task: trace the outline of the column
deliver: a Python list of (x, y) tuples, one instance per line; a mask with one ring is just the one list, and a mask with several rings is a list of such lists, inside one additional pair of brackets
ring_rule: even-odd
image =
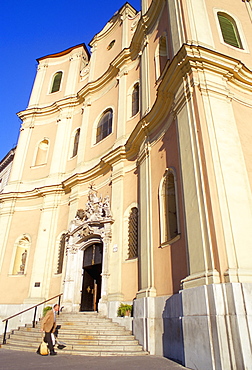
[[(27, 153), (30, 143), (30, 139), (32, 134), (33, 124), (33, 117), (29, 117), (29, 119), (27, 119), (23, 122), (22, 127), (20, 131), (20, 134), (16, 151), (10, 176), (9, 181), (10, 185), (14, 182), (20, 182), (22, 179), (22, 177), (24, 166), (29, 166), (29, 167), (33, 164), (31, 163), (27, 163), (26, 160)], [(14, 187), (13, 189), (11, 188), (12, 191), (14, 191)], [(8, 190), (10, 190), (9, 187)]]
[(72, 112), (66, 113), (68, 112), (63, 112), (61, 116), (57, 121), (57, 130), (54, 147), (53, 148), (53, 153), (50, 171), (50, 174), (60, 174), (65, 172), (66, 163), (69, 153), (69, 148), (71, 135), (72, 123)]
[(90, 140), (90, 136), (89, 138), (88, 136), (89, 116), (91, 107), (91, 103), (89, 99), (86, 99), (84, 103), (82, 109), (82, 123), (80, 133), (79, 143), (77, 159), (77, 166), (81, 166), (84, 162), (85, 158), (85, 150), (87, 146), (87, 140), (91, 141)]
[(76, 84), (80, 74), (80, 69), (81, 69), (80, 65), (81, 61), (82, 53), (80, 50), (70, 55), (70, 59), (69, 57), (69, 70), (68, 75), (65, 92), (65, 96), (76, 94)]
[(90, 69), (88, 81), (89, 82), (93, 81), (95, 78), (94, 79), (95, 73), (96, 56), (97, 43), (94, 42), (91, 46), (92, 46), (91, 52), (90, 65)]
[(112, 179), (112, 195), (111, 204), (112, 216), (115, 221), (112, 227), (112, 240), (110, 245), (109, 256), (110, 275), (109, 284), (109, 293), (108, 297), (110, 301), (123, 301), (121, 282), (122, 277), (121, 274), (121, 270), (123, 251), (122, 232), (123, 234), (123, 219), (124, 179), (124, 161), (117, 162), (113, 166)]
[(150, 146), (146, 141), (140, 157), (138, 160), (139, 170), (139, 203), (140, 213), (139, 211), (140, 219), (140, 246), (139, 250), (140, 254), (139, 258), (140, 268), (140, 290), (137, 294), (137, 298), (148, 297), (152, 297), (156, 296), (156, 290), (154, 286), (153, 248), (152, 235), (152, 212), (151, 205), (152, 203), (151, 167)]
[(187, 0), (188, 13), (190, 25), (190, 30), (187, 30), (191, 36), (191, 42), (198, 44), (198, 43), (209, 46), (213, 49), (215, 47), (212, 34), (212, 30), (210, 24), (206, 6), (205, 0)]
[(47, 69), (48, 65), (44, 60), (38, 65), (37, 69), (37, 73), (35, 81), (33, 87), (29, 103), (28, 107), (30, 108), (32, 106), (39, 104), (39, 101), (42, 87), (44, 82), (45, 76)]
[(119, 83), (118, 104), (118, 110), (117, 131), (117, 144), (118, 146), (118, 141), (122, 140), (122, 144), (124, 143), (123, 138), (124, 140), (126, 130), (126, 126), (125, 128), (126, 123), (127, 103), (126, 105), (127, 99), (127, 90), (126, 92), (127, 84), (126, 86), (128, 71), (124, 69), (120, 71), (119, 76)]
[(141, 108), (142, 116), (144, 116), (149, 111), (150, 107), (150, 95), (149, 90), (150, 92), (149, 77), (149, 65), (148, 40), (147, 35), (144, 41), (144, 43), (142, 52), (140, 52), (141, 58), (141, 72), (140, 70), (141, 78), (141, 82), (140, 86), (141, 92), (140, 96), (141, 102)]
[[(44, 195), (44, 200), (41, 212), (40, 223), (38, 231), (37, 242), (35, 248), (34, 259), (30, 282), (29, 298), (26, 301), (26, 303), (40, 301), (45, 298), (49, 298), (50, 286), (51, 281), (53, 261), (56, 239), (56, 234), (58, 214), (58, 205), (61, 197), (60, 192), (48, 195)], [(39, 283), (39, 286), (35, 286), (35, 283)]]
[(104, 223), (104, 237), (102, 238), (103, 242), (103, 255), (102, 272), (101, 276), (102, 276), (101, 298), (99, 302), (98, 308), (99, 312), (103, 315), (108, 316), (108, 304), (109, 284), (109, 280), (110, 276), (109, 269), (109, 254), (111, 243), (111, 225), (112, 223), (113, 222), (109, 221)]
[(9, 236), (9, 232), (13, 215), (15, 206), (15, 198), (14, 198), (7, 200), (3, 201), (0, 205), (0, 272), (2, 267)]
[(252, 20), (252, 4), (250, 0), (241, 0), (246, 3), (245, 4), (245, 5), (247, 9), (251, 22)]

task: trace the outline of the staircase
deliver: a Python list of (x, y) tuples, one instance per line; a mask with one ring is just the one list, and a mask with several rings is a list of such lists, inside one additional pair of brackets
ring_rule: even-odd
[[(60, 327), (57, 338), (60, 342), (64, 342), (66, 346), (64, 349), (60, 350), (55, 346), (56, 351), (60, 354), (66, 354), (92, 356), (133, 356), (146, 355), (149, 353), (144, 351), (142, 347), (135, 338), (130, 331), (109, 319), (105, 318), (94, 312), (86, 312), (84, 313), (68, 314), (63, 312), (57, 319), (57, 323)], [(40, 344), (42, 336), (40, 329), (40, 324), (33, 328), (28, 326), (20, 327), (12, 332), (7, 339), (7, 343), (2, 347), (8, 349), (35, 352)]]

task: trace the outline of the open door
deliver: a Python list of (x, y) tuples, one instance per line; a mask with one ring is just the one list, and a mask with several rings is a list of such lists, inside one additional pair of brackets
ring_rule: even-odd
[(101, 284), (102, 262), (102, 250), (103, 252), (102, 244), (93, 244), (84, 251), (83, 262), (83, 280), (82, 287), (81, 304), (80, 311), (96, 311), (98, 302), (101, 296)]

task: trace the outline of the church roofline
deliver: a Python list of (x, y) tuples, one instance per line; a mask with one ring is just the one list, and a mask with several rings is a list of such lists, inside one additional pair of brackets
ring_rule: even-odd
[[(97, 33), (95, 34), (91, 40), (88, 45), (91, 47), (92, 47), (93, 42), (111, 30), (120, 16), (120, 15), (125, 8), (127, 7), (131, 9), (135, 16), (140, 12), (134, 8), (129, 2), (125, 2), (113, 15), (106, 23), (102, 29)], [(112, 22), (114, 18), (114, 20), (116, 21), (107, 28), (106, 28), (108, 24)]]
[(48, 58), (53, 58), (60, 57), (66, 55), (76, 48), (83, 47), (86, 52), (89, 58), (90, 56), (90, 54), (84, 42), (80, 44), (76, 45), (57, 53), (51, 54), (41, 57), (37, 59), (36, 59), (38, 63), (42, 60)]

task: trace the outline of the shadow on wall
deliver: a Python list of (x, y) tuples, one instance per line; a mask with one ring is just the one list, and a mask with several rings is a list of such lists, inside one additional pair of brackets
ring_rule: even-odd
[(185, 360), (184, 355), (184, 347), (183, 332), (182, 319), (183, 315), (182, 300), (182, 294), (179, 293), (174, 295), (167, 299), (165, 304), (164, 309), (162, 316), (163, 320), (163, 356), (167, 358), (171, 359), (183, 365)]

